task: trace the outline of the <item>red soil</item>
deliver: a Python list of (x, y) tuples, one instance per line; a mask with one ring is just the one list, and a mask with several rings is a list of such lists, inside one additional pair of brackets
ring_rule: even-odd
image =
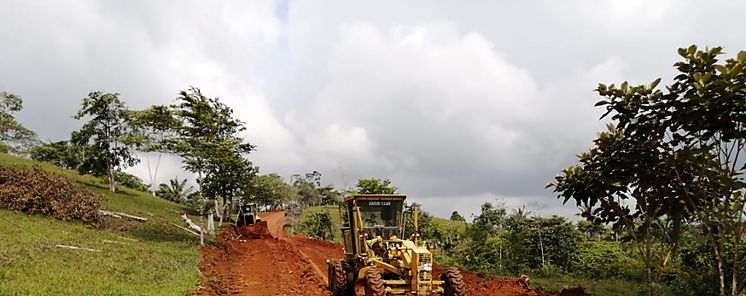
[[(240, 230), (233, 229), (229, 226), (222, 229), (217, 247), (206, 247), (202, 249), (203, 261), (201, 265), (202, 278), (200, 288), (194, 295), (296, 295), (300, 296), (331, 295), (326, 288), (326, 260), (343, 258), (342, 245), (303, 237), (286, 237), (284, 229), (286, 222), (286, 218), (283, 212), (260, 213), (263, 222)], [(580, 296), (589, 295), (582, 288), (566, 289), (559, 293), (546, 292), (541, 289), (531, 289), (514, 279), (494, 279), (475, 273), (462, 271), (466, 286), (466, 295), (483, 296)], [(434, 271), (437, 275), (442, 271), (442, 267), (436, 265)], [(358, 295), (363, 291), (358, 287)]]

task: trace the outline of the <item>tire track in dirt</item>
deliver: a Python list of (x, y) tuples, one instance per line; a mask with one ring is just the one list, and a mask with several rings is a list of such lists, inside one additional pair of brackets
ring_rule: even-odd
[(290, 240), (273, 238), (267, 231), (273, 232), (282, 237), (284, 213), (267, 213), (261, 218), (267, 222), (244, 228), (240, 237), (232, 226), (227, 226), (221, 229), (218, 247), (206, 247), (202, 249), (203, 259), (201, 266), (202, 277), (200, 287), (194, 295), (240, 295), (253, 296), (268, 295), (311, 296), (331, 295), (326, 289), (326, 284), (321, 273), (310, 258), (301, 252)]
[(342, 246), (329, 242), (311, 239), (303, 237), (287, 237), (285, 229), (287, 224), (287, 218), (284, 212), (279, 211), (277, 212), (270, 212), (260, 215), (267, 223), (270, 234), (275, 238), (279, 238), (293, 245), (302, 256), (311, 263), (311, 267), (322, 280), (325, 284), (328, 281), (326, 273), (326, 259), (341, 258), (342, 250)]
[(293, 244), (312, 264), (312, 266), (323, 279), (325, 283), (328, 282), (326, 271), (326, 259), (342, 259), (343, 255), (342, 246), (328, 241), (322, 241), (298, 236), (296, 237), (285, 238), (286, 240)]

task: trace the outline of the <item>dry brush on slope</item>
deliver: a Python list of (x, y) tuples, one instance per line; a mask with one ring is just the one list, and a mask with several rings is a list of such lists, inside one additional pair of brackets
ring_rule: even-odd
[(72, 181), (62, 176), (36, 168), (30, 170), (20, 169), (11, 169), (0, 167), (0, 208), (31, 214), (38, 214), (50, 216), (64, 221), (77, 220), (91, 224), (97, 223), (100, 219), (99, 209), (102, 197), (94, 194), (89, 191), (79, 187)]

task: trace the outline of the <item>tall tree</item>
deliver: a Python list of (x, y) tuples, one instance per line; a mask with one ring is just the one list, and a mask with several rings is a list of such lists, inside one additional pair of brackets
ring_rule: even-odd
[[(166, 144), (169, 150), (184, 158), (184, 167), (189, 171), (197, 174), (200, 197), (214, 202), (214, 210), (219, 216), (222, 222), (223, 213), (228, 210), (229, 202), (238, 196), (248, 194), (246, 188), (251, 182), (250, 178), (255, 174), (255, 169), (245, 157), (255, 148), (250, 144), (245, 142), (237, 134), (245, 129), (243, 122), (233, 117), (233, 110), (215, 98), (207, 98), (198, 88), (192, 87), (188, 90), (181, 91), (177, 100), (177, 104), (172, 106), (174, 114), (179, 123), (175, 137), (168, 140)], [(208, 230), (213, 231), (211, 224), (213, 214), (211, 210), (208, 214)], [(217, 203), (221, 198), (223, 202), (222, 211)]]
[[(642, 253), (651, 258), (670, 253), (652, 249), (657, 246), (668, 245), (675, 250), (682, 223), (688, 217), (697, 220), (703, 226), (710, 241), (717, 261), (721, 295), (726, 295), (724, 262), (732, 262), (730, 295), (738, 295), (744, 291), (744, 286), (738, 278), (739, 247), (727, 255), (725, 245), (729, 240), (740, 246), (746, 229), (744, 205), (744, 162), (741, 153), (746, 149), (746, 52), (739, 52), (737, 56), (722, 63), (717, 58), (723, 51), (718, 47), (701, 51), (695, 46), (678, 50), (683, 60), (674, 65), (679, 72), (672, 85), (666, 87), (665, 92), (657, 89), (660, 78), (648, 85), (630, 86), (626, 81), (618, 87), (600, 84), (596, 91), (605, 98), (596, 104), (607, 108), (602, 118), (610, 115), (614, 123), (595, 140), (595, 147), (580, 156), (581, 165), (568, 168), (551, 184), (565, 201), (572, 199), (579, 205), (590, 209), (584, 213), (588, 219), (605, 223), (624, 224), (634, 239), (644, 241)], [(667, 244), (656, 244), (651, 242), (658, 233)], [(653, 266), (646, 266), (649, 274)], [(662, 233), (656, 229), (668, 229)]]
[(297, 174), (291, 175), (291, 184), (296, 190), (301, 203), (306, 206), (320, 205), (321, 201), (321, 194), (319, 189), (321, 186), (321, 173), (317, 171), (313, 171), (303, 175)]
[(357, 192), (361, 194), (395, 194), (398, 188), (391, 185), (391, 181), (387, 179), (369, 178), (367, 179), (362, 179), (358, 180), (357, 185)]
[(135, 165), (139, 160), (133, 153), (133, 146), (138, 143), (132, 132), (130, 124), (131, 119), (129, 111), (124, 103), (119, 98), (119, 93), (105, 93), (96, 90), (82, 100), (82, 107), (73, 118), (80, 120), (89, 119), (79, 131), (73, 132), (72, 139), (73, 144), (87, 147), (85, 163), (80, 168), (86, 172), (99, 176), (106, 175), (109, 182), (109, 187), (112, 192), (116, 192), (116, 172), (123, 168)]
[(0, 91), (0, 152), (5, 153), (16, 153), (23, 152), (38, 144), (36, 133), (25, 127), (17, 121), (13, 114), (22, 110), (22, 97), (4, 91)]
[(272, 209), (277, 209), (288, 202), (297, 195), (296, 194), (295, 190), (291, 189), (289, 184), (284, 181), (282, 177), (275, 173), (257, 176), (255, 176), (253, 184), (253, 192), (256, 197), (256, 199), (259, 204), (268, 206)]

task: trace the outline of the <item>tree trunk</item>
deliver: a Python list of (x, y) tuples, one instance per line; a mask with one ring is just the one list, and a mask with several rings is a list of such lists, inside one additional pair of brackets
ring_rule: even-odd
[(503, 247), (502, 246), (502, 242), (499, 247), (499, 269), (501, 273), (502, 271), (502, 260), (503, 256), (502, 251)]
[(220, 207), (217, 199), (214, 199), (214, 201), (215, 213), (218, 215), (219, 221), (218, 227), (222, 226), (223, 218), (222, 210), (221, 207)]
[(107, 160), (107, 168), (108, 172), (109, 182), (110, 191), (112, 192), (116, 192), (116, 188), (115, 173), (114, 167), (111, 161), (112, 160)]
[(198, 235), (200, 236), (200, 245), (204, 246), (204, 235), (201, 227), (200, 227), (192, 222), (184, 212), (181, 216), (182, 220), (192, 229), (198, 231)]
[(162, 154), (163, 153), (159, 152), (158, 157), (158, 159), (155, 166), (154, 173), (151, 169), (150, 161), (150, 157), (146, 153), (145, 157), (148, 169), (149, 179), (150, 183), (149, 190), (153, 196), (156, 196), (156, 191), (158, 187), (156, 183), (156, 181)]
[(215, 229), (213, 217), (213, 213), (209, 213), (207, 219), (207, 224), (208, 232), (209, 234), (214, 235), (215, 233)]
[(546, 267), (545, 266), (545, 256), (543, 246), (543, 241), (541, 233), (541, 229), (539, 226), (539, 231), (540, 248), (541, 252), (542, 268)]
[(723, 257), (722, 250), (720, 245), (720, 241), (718, 240), (714, 245), (718, 267), (719, 287), (721, 296), (725, 296), (725, 273), (723, 263)]
[(155, 185), (155, 184), (157, 177), (160, 164), (162, 156), (162, 153), (159, 153), (158, 158), (155, 169), (152, 179), (151, 184), (153, 184), (153, 196), (157, 195), (156, 194), (156, 188), (159, 186)]
[(739, 251), (741, 243), (740, 244), (740, 239), (737, 238), (735, 241), (734, 254), (733, 260), (732, 275), (732, 294), (733, 296), (737, 296), (739, 292), (738, 285), (739, 284), (738, 279), (738, 271), (739, 263), (738, 265), (739, 259)]

